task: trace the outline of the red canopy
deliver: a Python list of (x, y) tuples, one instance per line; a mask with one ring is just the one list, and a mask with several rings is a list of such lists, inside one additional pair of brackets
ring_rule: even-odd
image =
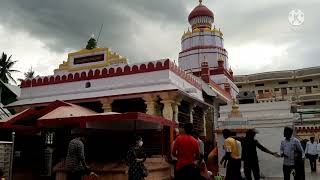
[(98, 114), (86, 116), (74, 117), (59, 118), (53, 119), (39, 119), (37, 123), (38, 127), (56, 127), (75, 126), (83, 128), (88, 128), (89, 124), (100, 123), (111, 124), (109, 125), (123, 124), (136, 122), (141, 124), (146, 123), (157, 124), (163, 126), (177, 127), (177, 123), (163, 118), (158, 116), (155, 116), (137, 112), (128, 112), (130, 113), (116, 114)]

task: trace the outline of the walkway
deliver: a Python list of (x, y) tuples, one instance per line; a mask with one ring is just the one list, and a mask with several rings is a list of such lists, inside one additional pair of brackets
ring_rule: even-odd
[[(304, 179), (309, 180), (319, 180), (320, 178), (320, 163), (317, 164), (317, 173), (311, 173), (310, 167), (309, 160), (306, 160), (306, 166), (305, 164), (306, 172), (306, 178)], [(283, 180), (283, 178), (267, 178), (269, 179), (264, 179), (267, 180)], [(294, 179), (292, 178), (291, 178), (292, 180)]]

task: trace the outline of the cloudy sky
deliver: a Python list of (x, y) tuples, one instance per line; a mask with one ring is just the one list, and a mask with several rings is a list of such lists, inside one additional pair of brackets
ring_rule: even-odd
[[(188, 27), (187, 17), (190, 11), (198, 4), (198, 0), (0, 0), (0, 50), (12, 55), (18, 62), (15, 68), (23, 72), (28, 70), (32, 65), (38, 75), (50, 75), (61, 62), (67, 58), (67, 53), (84, 47), (91, 34), (98, 34), (101, 24), (105, 25), (99, 42), (99, 47), (111, 47), (113, 51), (127, 57), (131, 63), (148, 61), (166, 58), (177, 59), (180, 48), (181, 35)], [(320, 27), (319, 14), (320, 0), (314, 0), (235, 0), (202, 0), (215, 14), (215, 26), (221, 28), (224, 34), (225, 46), (229, 53), (230, 63), (236, 74), (245, 74), (266, 71), (299, 68), (320, 65), (318, 61), (320, 54), (320, 38), (319, 33)], [(305, 20), (301, 26), (292, 26), (288, 20), (288, 13), (294, 9), (300, 9), (304, 14)], [(21, 78), (22, 73), (14, 75)]]

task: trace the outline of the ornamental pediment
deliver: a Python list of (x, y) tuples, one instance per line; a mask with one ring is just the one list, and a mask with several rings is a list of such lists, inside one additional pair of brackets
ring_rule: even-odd
[(111, 65), (115, 65), (126, 64), (128, 63), (126, 58), (114, 52), (113, 52), (108, 48), (95, 48), (91, 49), (82, 49), (76, 52), (69, 53), (67, 61), (65, 61), (61, 64), (60, 64), (58, 69), (55, 70), (55, 72), (66, 71), (76, 71), (80, 70), (91, 69), (107, 67)]

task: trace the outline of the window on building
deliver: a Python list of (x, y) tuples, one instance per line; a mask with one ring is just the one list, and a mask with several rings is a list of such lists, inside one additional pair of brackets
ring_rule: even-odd
[(277, 83), (280, 85), (284, 84), (288, 84), (288, 81), (284, 81)]
[(289, 90), (292, 90), (292, 87), (289, 87)]
[(316, 101), (312, 101), (308, 102), (304, 102), (304, 104), (303, 102), (304, 106), (312, 105), (316, 105)]
[(313, 88), (318, 88), (318, 86), (313, 86)]
[(306, 93), (308, 94), (312, 93), (312, 89), (311, 86), (307, 86), (306, 89)]
[(304, 79), (303, 82), (312, 82), (312, 79)]
[(281, 94), (283, 95), (287, 95), (287, 88), (281, 88)]
[(302, 88), (304, 87), (300, 87), (300, 90), (304, 89)]
[(237, 86), (239, 89), (242, 88), (242, 85), (237, 85)]
[(262, 83), (260, 84), (255, 84), (256, 87), (260, 87), (265, 85)]
[(263, 90), (258, 90), (258, 94), (261, 95), (259, 94), (263, 94)]
[(85, 87), (86, 88), (90, 88), (91, 87), (91, 83), (90, 82), (86, 82)]
[(270, 92), (270, 90), (268, 89), (266, 89), (265, 92)]
[(279, 91), (279, 88), (275, 88), (274, 91)]

